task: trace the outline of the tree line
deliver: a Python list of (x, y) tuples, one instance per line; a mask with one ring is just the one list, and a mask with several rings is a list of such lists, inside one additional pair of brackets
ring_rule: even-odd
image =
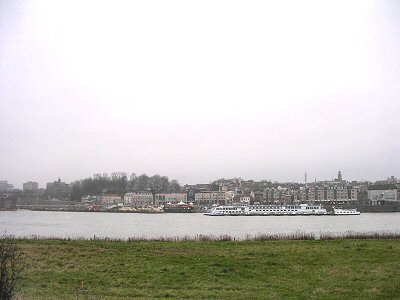
[(72, 185), (71, 199), (78, 201), (83, 197), (88, 195), (95, 196), (106, 194), (117, 194), (121, 196), (128, 192), (134, 192), (147, 191), (154, 194), (159, 193), (175, 193), (180, 192), (182, 188), (177, 180), (174, 179), (170, 181), (167, 176), (153, 175), (151, 177), (145, 174), (138, 176), (132, 174), (128, 180), (127, 176), (115, 177), (103, 177), (93, 178), (91, 177), (75, 181)]

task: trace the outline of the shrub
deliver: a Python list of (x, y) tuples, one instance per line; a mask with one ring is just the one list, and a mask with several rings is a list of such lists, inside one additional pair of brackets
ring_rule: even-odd
[(16, 244), (16, 240), (11, 236), (4, 236), (0, 238), (0, 299), (8, 300), (13, 298), (17, 290), (17, 285), (21, 278), (21, 273), (23, 269), (25, 260), (23, 254)]

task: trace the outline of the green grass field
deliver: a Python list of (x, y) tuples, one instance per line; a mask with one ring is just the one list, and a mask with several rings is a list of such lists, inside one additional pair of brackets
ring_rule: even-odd
[[(27, 240), (19, 240), (18, 244), (26, 255), (27, 266), (24, 272), (19, 294), (22, 299), (92, 299), (126, 299), (133, 298), (150, 299), (154, 298), (193, 299), (400, 299), (400, 239), (377, 240), (283, 241), (201, 242), (190, 241), (180, 242), (139, 241), (133, 242), (95, 241)], [(84, 290), (80, 286), (83, 280)]]

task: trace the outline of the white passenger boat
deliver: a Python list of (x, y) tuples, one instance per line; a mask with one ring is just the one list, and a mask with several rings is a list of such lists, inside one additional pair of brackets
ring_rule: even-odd
[(294, 215), (327, 215), (327, 210), (320, 205), (299, 204), (301, 205), (265, 205), (233, 206), (218, 206), (211, 208), (212, 209), (203, 215), (214, 216), (253, 216)]
[(204, 213), (203, 214), (203, 215), (218, 216), (233, 215), (231, 216), (244, 215), (245, 209), (247, 207), (243, 206), (213, 206), (210, 210)]
[(337, 208), (333, 208), (333, 214), (336, 215), (360, 215), (360, 212), (355, 209), (347, 209)]

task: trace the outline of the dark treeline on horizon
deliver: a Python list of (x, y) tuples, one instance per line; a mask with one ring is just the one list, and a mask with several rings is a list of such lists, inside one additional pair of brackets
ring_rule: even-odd
[(72, 186), (71, 200), (79, 200), (83, 197), (89, 195), (116, 194), (121, 196), (128, 192), (133, 192), (148, 191), (154, 194), (157, 193), (175, 193), (180, 191), (181, 187), (178, 181), (174, 179), (169, 181), (168, 177), (158, 175), (149, 176), (145, 174), (132, 177), (128, 180), (127, 176), (116, 177), (108, 178), (110, 177), (88, 178), (75, 181)]

